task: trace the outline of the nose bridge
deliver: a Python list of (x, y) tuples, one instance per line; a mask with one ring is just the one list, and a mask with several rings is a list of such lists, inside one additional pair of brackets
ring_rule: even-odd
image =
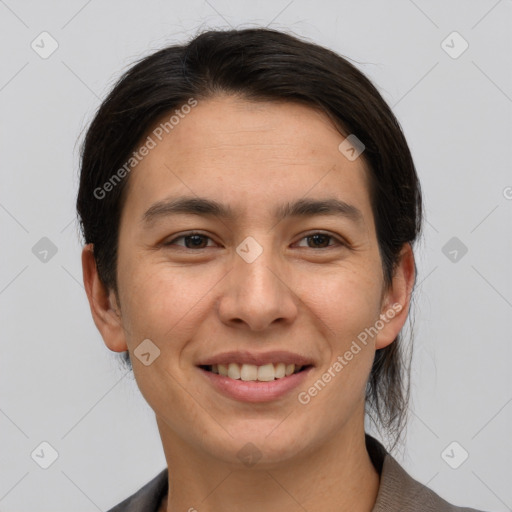
[(238, 280), (242, 286), (242, 290), (244, 290), (244, 282), (247, 295), (257, 298), (262, 293), (267, 294), (276, 293), (275, 272), (271, 272), (272, 267), (277, 267), (276, 258), (269, 240), (264, 249), (252, 239), (244, 241), (237, 249), (238, 258), (235, 258), (234, 269)]
[(221, 299), (219, 311), (223, 322), (238, 323), (242, 322), (248, 325), (251, 329), (262, 330), (268, 327), (275, 321), (289, 321), (296, 315), (296, 308), (292, 292), (282, 281), (278, 256), (274, 253), (271, 234), (266, 236), (260, 235), (247, 237), (237, 246), (229, 283)]

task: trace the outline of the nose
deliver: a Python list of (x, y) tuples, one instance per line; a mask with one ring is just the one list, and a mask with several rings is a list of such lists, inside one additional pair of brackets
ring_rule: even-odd
[(223, 323), (236, 327), (244, 327), (254, 331), (263, 331), (275, 325), (291, 324), (297, 316), (298, 309), (297, 307), (298, 299), (291, 288), (291, 284), (284, 265), (280, 265), (270, 249), (265, 249), (253, 262), (247, 262), (236, 253), (233, 267), (226, 277), (218, 307), (218, 313)]

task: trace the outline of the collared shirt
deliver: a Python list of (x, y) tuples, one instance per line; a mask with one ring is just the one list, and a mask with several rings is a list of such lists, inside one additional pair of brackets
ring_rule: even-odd
[[(482, 512), (475, 509), (458, 507), (450, 504), (434, 492), (411, 477), (387, 451), (382, 444), (367, 433), (365, 437), (367, 450), (373, 464), (380, 475), (380, 483), (376, 501), (371, 512)], [(163, 498), (168, 491), (168, 469), (166, 468), (131, 496), (107, 512), (157, 512)]]

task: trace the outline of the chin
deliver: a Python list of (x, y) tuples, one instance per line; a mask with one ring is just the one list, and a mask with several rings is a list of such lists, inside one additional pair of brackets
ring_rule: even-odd
[(249, 428), (240, 427), (236, 429), (232, 428), (225, 428), (232, 436), (222, 429), (222, 438), (212, 443), (212, 437), (208, 438), (208, 446), (203, 445), (203, 449), (209, 451), (211, 456), (228, 464), (233, 465), (239, 470), (245, 468), (269, 469), (291, 460), (304, 450), (306, 441), (304, 435), (293, 429), (288, 425), (286, 429), (279, 429), (278, 425), (283, 422), (283, 417), (277, 421), (265, 421), (263, 425), (253, 419)]

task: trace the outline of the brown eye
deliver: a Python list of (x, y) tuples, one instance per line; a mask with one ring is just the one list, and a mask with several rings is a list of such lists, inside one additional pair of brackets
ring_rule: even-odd
[(314, 245), (317, 246), (314, 248), (318, 248), (318, 243), (322, 248), (325, 247), (329, 246), (329, 239), (333, 239), (330, 236), (322, 234), (317, 234), (309, 236), (308, 235), (307, 239), (311, 240)]
[(206, 247), (204, 242), (211, 239), (205, 235), (198, 233), (191, 233), (189, 234), (182, 235), (164, 244), (166, 246), (176, 245), (184, 247), (181, 244), (175, 243), (179, 240), (183, 239), (185, 241), (184, 248), (191, 249), (202, 249)]
[(331, 247), (336, 244), (330, 244), (329, 242), (331, 239), (336, 240), (339, 245), (345, 245), (341, 241), (337, 239), (332, 235), (325, 233), (317, 232), (319, 233), (313, 233), (306, 236), (300, 240), (307, 240), (307, 248), (314, 248), (321, 249)]

